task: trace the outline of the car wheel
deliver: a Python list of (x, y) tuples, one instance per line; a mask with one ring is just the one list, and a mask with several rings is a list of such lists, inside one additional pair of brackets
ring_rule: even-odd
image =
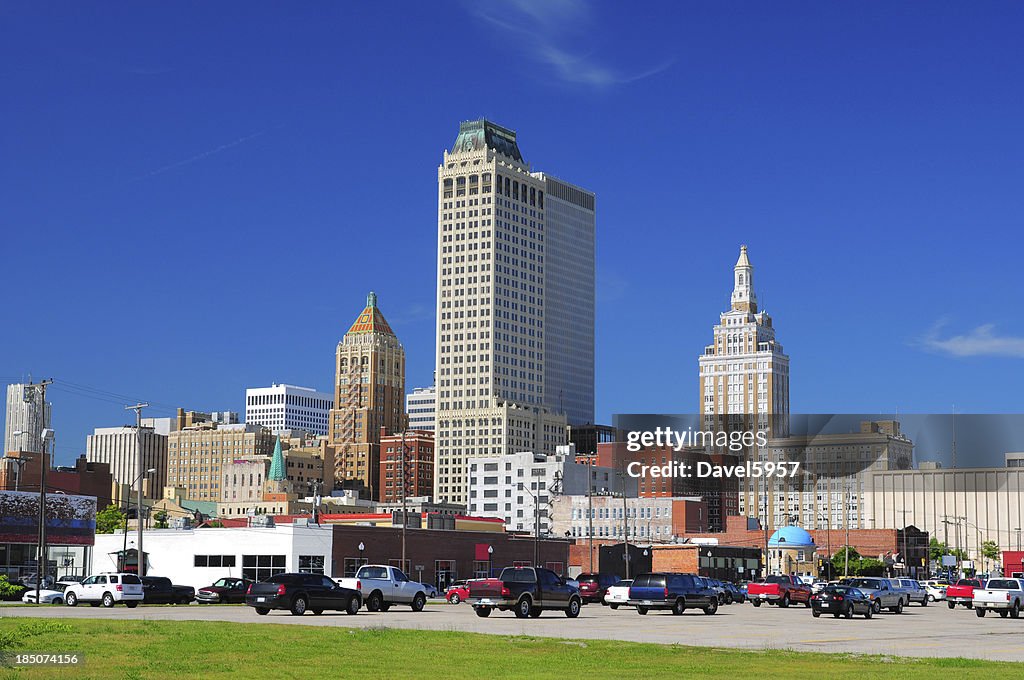
[(114, 607), (115, 603), (113, 596), (109, 593), (105, 593), (102, 597), (102, 605), (107, 608), (111, 608)]
[(1008, 615), (1010, 613), (1006, 610), (1001, 610), (1000, 609), (999, 614), (1001, 618), (1006, 618)]
[(1010, 618), (1019, 618), (1020, 614), (1020, 605), (1019, 601), (1015, 601), (1012, 607), (1009, 612)]
[(812, 616), (815, 618), (819, 618), (821, 614), (821, 612), (817, 610), (812, 610)]
[(754, 607), (760, 607), (761, 605), (761, 601), (759, 600), (752, 600), (752, 603)]
[(66, 597), (66, 605), (73, 607), (78, 604), (78, 597), (73, 593), (68, 593)]
[(617, 610), (619, 606), (618, 604), (613, 604), (609, 605), (612, 610)]
[(882, 608), (880, 600), (875, 600), (873, 604), (874, 613), (877, 614), (881, 613)]
[(491, 613), (491, 608), (487, 607), (475, 607), (475, 612), (478, 617), (484, 618), (488, 617)]
[(864, 615), (866, 619), (872, 619), (874, 614), (873, 609), (873, 608), (869, 606)]
[(833, 618), (838, 619), (843, 614), (840, 612), (833, 612), (832, 614)]
[(569, 602), (569, 606), (565, 611), (565, 615), (569, 618), (575, 618), (579, 615), (581, 608), (581, 603), (579, 599), (575, 598), (571, 598)]
[(63, 604), (62, 598), (56, 597), (50, 602), (55, 605), (59, 605)]
[(851, 604), (847, 604), (844, 614), (846, 619), (852, 619), (853, 617), (853, 605)]
[(734, 601), (731, 593), (726, 594), (726, 604), (729, 605), (733, 604)]
[(929, 598), (927, 597), (922, 600), (921, 605), (923, 607), (927, 607), (929, 602)]
[(804, 602), (806, 608), (810, 608), (811, 606), (810, 598)]
[(316, 616), (322, 615), (322, 614), (324, 610), (319, 608), (316, 608), (311, 610)]
[(515, 616), (518, 618), (528, 618), (532, 607), (532, 601), (527, 597), (525, 597), (519, 600), (514, 609)]
[(131, 601), (133, 602), (125, 602), (126, 607), (131, 608), (135, 608), (138, 604), (138, 602), (137, 602)]
[(641, 606), (637, 606), (637, 613), (640, 615), (645, 615), (648, 613), (648, 609), (645, 607)]
[(683, 598), (678, 598), (675, 602), (672, 609), (672, 615), (680, 615), (684, 613), (686, 607)]
[(353, 595), (348, 601), (347, 606), (345, 610), (347, 615), (357, 615), (361, 607), (361, 603), (358, 597)]
[(981, 618), (985, 617), (986, 613), (986, 609), (979, 608), (975, 610), (977, 617)]
[(789, 596), (790, 595), (786, 594), (780, 603), (780, 607), (785, 608), (789, 607), (790, 601)]
[(973, 602), (967, 602), (965, 606), (966, 606), (967, 609), (973, 609)]
[(412, 611), (417, 612), (421, 612), (425, 606), (426, 600), (425, 596), (421, 593), (417, 593), (414, 597), (411, 604)]
[(256, 607), (255, 610), (258, 615), (264, 616), (268, 614), (270, 610), (267, 608), (260, 607)]
[(934, 595), (930, 594), (928, 594), (926, 598), (926, 601), (933, 602), (935, 601), (935, 599)]
[(902, 600), (900, 600), (897, 605), (894, 611), (897, 614), (902, 614), (904, 609), (904, 606)]
[(380, 606), (380, 611), (382, 612), (386, 612), (390, 609), (391, 605), (391, 603), (386, 602), (382, 602)]
[(306, 611), (308, 604), (306, 598), (300, 595), (295, 598), (292, 602), (290, 610), (293, 615), (302, 616)]
[(956, 605), (955, 602), (949, 601), (947, 604), (948, 608), (952, 610), (953, 609), (954, 609)]
[(460, 603), (461, 599), (458, 593), (453, 593), (448, 597), (448, 602), (451, 604), (456, 605)]
[(538, 618), (540, 617), (543, 610), (541, 608), (537, 607), (533, 607), (530, 612), (530, 617), (533, 618)]
[(717, 601), (712, 600), (709, 606), (703, 609), (704, 613), (707, 615), (713, 615), (717, 612), (718, 608)]
[(383, 599), (381, 593), (375, 590), (368, 598), (366, 602), (367, 611), (374, 612), (382, 611)]

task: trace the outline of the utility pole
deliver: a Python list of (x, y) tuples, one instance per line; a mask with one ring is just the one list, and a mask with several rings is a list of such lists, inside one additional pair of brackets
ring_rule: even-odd
[(406, 432), (403, 427), (401, 443), (401, 448), (399, 465), (401, 477), (402, 522), (401, 537), (401, 563), (403, 572), (407, 571), (406, 566), (406, 532), (407, 518), (406, 495)]
[[(40, 432), (42, 450), (40, 478), (39, 537), (36, 582), (36, 602), (40, 602), (40, 592), (43, 580), (46, 576), (48, 565), (46, 543), (46, 473), (48, 465), (47, 456), (47, 442), (53, 435), (53, 430), (45, 427)], [(46, 387), (53, 382), (51, 378), (42, 381), (33, 387), (33, 391), (38, 390), (40, 396), (39, 407), (39, 424), (46, 424)]]
[[(592, 501), (593, 495), (593, 485), (592, 485), (594, 470), (594, 459), (592, 458), (588, 468), (588, 542), (590, 566), (590, 572), (594, 573), (593, 515), (593, 505)], [(1018, 545), (1019, 543), (1019, 533), (1018, 535)]]
[[(948, 516), (943, 516), (943, 523), (944, 535), (943, 550), (944, 548), (943, 556), (947, 556), (949, 552), (948, 543)], [(946, 569), (946, 565), (942, 564), (943, 569)], [(947, 575), (948, 577), (948, 570)]]
[(628, 581), (630, 577), (630, 556), (628, 551), (629, 541), (628, 512), (626, 486), (626, 474), (624, 468), (621, 472), (622, 486), (623, 512), (624, 557), (625, 567), (625, 577)]
[(150, 404), (141, 402), (131, 406), (126, 406), (124, 410), (134, 410), (136, 414), (136, 420), (137, 470), (139, 475), (137, 482), (137, 574), (140, 578), (145, 575), (145, 562), (143, 550), (142, 501), (142, 484), (144, 465), (143, 467), (141, 432), (141, 410)]

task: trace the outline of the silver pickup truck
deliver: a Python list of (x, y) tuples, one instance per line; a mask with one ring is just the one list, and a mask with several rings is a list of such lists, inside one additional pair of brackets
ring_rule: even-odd
[(874, 613), (878, 613), (886, 607), (892, 613), (901, 614), (904, 608), (909, 602), (909, 598), (906, 592), (887, 578), (875, 577), (854, 577), (841, 580), (842, 584), (859, 589), (874, 602)]
[(385, 612), (394, 604), (410, 605), (414, 612), (422, 611), (426, 602), (428, 589), (424, 584), (410, 580), (400, 569), (386, 565), (362, 565), (354, 578), (335, 579), (343, 587), (360, 591), (367, 610), (373, 612)]
[(978, 588), (974, 589), (973, 602), (974, 608), (978, 617), (984, 617), (989, 610), (998, 611), (1001, 617), (1007, 617), (1018, 618), (1021, 610), (1024, 605), (1024, 595), (1021, 580), (1017, 579), (990, 579), (984, 588)]

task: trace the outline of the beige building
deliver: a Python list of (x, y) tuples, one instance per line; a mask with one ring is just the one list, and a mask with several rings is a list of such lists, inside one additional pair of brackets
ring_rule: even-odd
[[(328, 445), (325, 439), (319, 438), (314, 439), (290, 438), (282, 440), (282, 451), (286, 476), (283, 493), (303, 497), (311, 494), (311, 482), (322, 482), (321, 493), (329, 494), (334, 485), (334, 448)], [(243, 456), (225, 464), (222, 470), (221, 503), (253, 503), (261, 501), (269, 490), (267, 486), (268, 475), (272, 459), (265, 456)]]
[[(546, 217), (545, 199), (549, 185), (557, 181), (534, 172), (520, 153), (515, 132), (481, 119), (462, 123), (456, 140), (438, 168), (438, 230), (436, 380), (436, 451), (434, 495), (451, 503), (468, 503), (467, 472), (469, 459), (528, 451), (548, 455), (567, 440), (565, 408), (558, 408), (560, 395), (546, 393), (547, 387), (559, 383), (561, 391), (576, 389), (567, 381), (558, 382), (547, 375), (549, 320), (556, 325), (567, 321), (548, 319), (547, 304), (551, 296), (559, 296), (569, 306), (575, 286), (592, 285), (589, 273), (549, 277), (549, 231), (570, 228)], [(558, 181), (568, 201), (571, 189), (579, 192), (580, 218), (593, 219), (593, 194)], [(589, 402), (562, 393), (563, 401), (585, 413)], [(574, 364), (564, 353), (573, 351), (568, 344), (554, 350), (566, 368)], [(592, 354), (591, 326), (581, 324), (579, 329)], [(585, 313), (587, 295), (580, 294), (577, 305)], [(592, 389), (592, 375), (580, 373), (580, 379)], [(578, 353), (580, 362), (587, 358), (584, 339)]]
[(215, 422), (199, 422), (168, 434), (167, 453), (167, 485), (185, 488), (188, 499), (216, 502), (222, 501), (222, 485), (224, 468), (237, 459), (248, 457), (271, 457), (276, 438), (268, 429), (261, 426), (244, 424), (219, 424)]
[(972, 559), (978, 559), (983, 541), (994, 541), (1001, 550), (1020, 550), (1020, 531), (1024, 524), (1024, 467), (944, 469), (937, 465), (930, 465), (926, 469), (904, 470), (873, 470), (865, 482), (865, 515), (872, 528), (901, 528), (913, 525), (952, 547), (964, 549)]
[[(121, 503), (124, 489), (134, 490), (141, 472), (143, 479), (143, 493), (146, 498), (159, 498), (167, 478), (168, 450), (169, 437), (156, 433), (152, 427), (142, 427), (137, 434), (134, 426), (96, 428), (92, 434), (87, 436), (86, 451), (86, 461), (109, 464), (114, 486), (112, 494), (114, 503)], [(142, 456), (140, 469), (139, 447), (141, 442)], [(143, 472), (154, 468), (154, 473)]]
[(401, 431), (405, 426), (404, 398), (405, 394), (405, 357), (404, 348), (378, 308), (376, 295), (371, 292), (367, 299), (367, 305), (337, 346), (336, 360), (334, 408), (330, 413), (330, 443), (336, 448), (335, 479), (344, 488), (357, 490), (367, 498), (376, 498), (380, 456), (379, 440), (381, 427), (390, 432)]

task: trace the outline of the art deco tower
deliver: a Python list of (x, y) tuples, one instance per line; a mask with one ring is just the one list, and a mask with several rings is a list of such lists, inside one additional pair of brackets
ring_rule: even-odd
[(519, 150), (515, 132), (482, 119), (462, 123), (457, 138), (438, 169), (437, 385), (435, 495), (457, 503), (467, 503), (467, 473), (471, 458), (526, 451), (550, 453), (566, 440), (566, 420), (593, 420), (594, 194), (539, 172), (533, 172)]
[(390, 432), (404, 430), (405, 357), (404, 349), (377, 306), (377, 296), (372, 292), (368, 295), (366, 308), (361, 312), (337, 347), (334, 402), (336, 407), (330, 411), (330, 443), (337, 447), (335, 480), (343, 487), (359, 490), (364, 498), (375, 498), (378, 486), (380, 428), (384, 427)]

